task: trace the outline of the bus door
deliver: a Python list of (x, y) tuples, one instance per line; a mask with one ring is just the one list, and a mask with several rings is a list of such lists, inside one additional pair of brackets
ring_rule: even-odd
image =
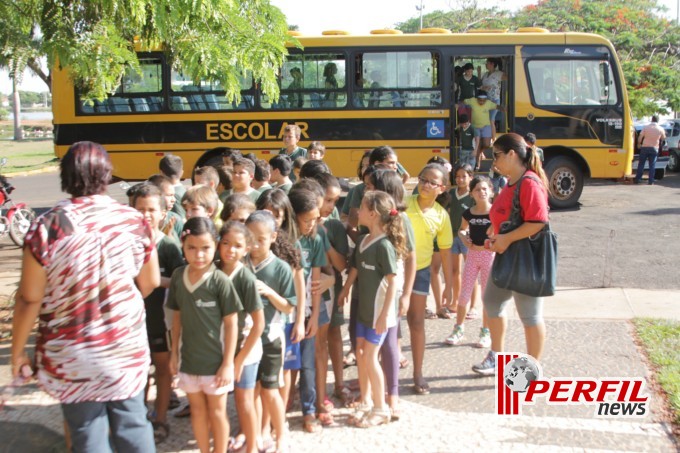
[[(493, 102), (501, 107), (498, 110), (490, 113), (489, 124), (492, 128), (493, 139), (498, 135), (512, 130), (512, 116), (514, 95), (512, 89), (514, 84), (511, 82), (514, 64), (514, 48), (491, 48), (481, 47), (475, 48), (455, 49), (458, 51), (450, 58), (450, 67), (453, 84), (452, 92), (453, 100), (452, 119), (451, 124), (454, 129), (452, 133), (451, 156), (452, 162), (457, 162), (461, 146), (457, 128), (462, 114), (467, 115), (468, 119), (472, 121), (472, 108), (469, 104), (477, 101), (476, 96), (480, 90), (485, 90), (487, 97), (487, 102)], [(490, 122), (493, 115), (494, 121)]]

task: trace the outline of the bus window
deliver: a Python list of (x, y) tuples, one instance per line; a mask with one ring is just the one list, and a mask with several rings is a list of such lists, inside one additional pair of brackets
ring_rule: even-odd
[(439, 55), (429, 51), (412, 51), (410, 52), (381, 52), (358, 54), (357, 59), (357, 73), (355, 77), (355, 84), (354, 107), (361, 108), (400, 108), (441, 106), (441, 86), (439, 78)]
[(80, 111), (85, 114), (133, 113), (147, 113), (160, 111), (162, 107), (162, 61), (158, 58), (140, 58), (140, 73), (128, 68), (122, 79), (120, 85), (114, 94), (105, 101), (80, 101)]
[(262, 107), (274, 109), (333, 109), (346, 107), (347, 102), (346, 79), (346, 62), (343, 54), (291, 54), (284, 63), (281, 71), (280, 80), (281, 91), (279, 101), (274, 103), (268, 100), (266, 96), (262, 96)]
[(254, 108), (254, 93), (251, 73), (240, 74), (239, 81), (241, 98), (239, 102), (227, 98), (223, 86), (218, 82), (211, 82), (202, 80), (197, 84), (181, 71), (172, 69), (171, 74), (171, 87), (170, 109), (174, 111), (202, 111), (225, 110), (245, 110)]
[(577, 59), (573, 60), (532, 60), (528, 62), (529, 81), (535, 105), (556, 106), (612, 105), (618, 104), (618, 95), (614, 85), (614, 77), (610, 65), (599, 60), (592, 60)]

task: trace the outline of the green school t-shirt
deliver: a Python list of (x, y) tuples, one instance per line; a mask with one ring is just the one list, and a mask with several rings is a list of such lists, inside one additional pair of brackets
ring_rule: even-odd
[(474, 127), (470, 124), (467, 128), (459, 127), (460, 146), (462, 150), (474, 150)]
[(349, 215), (350, 209), (351, 200), (355, 191), (357, 186), (354, 186), (349, 189), (347, 194), (344, 200), (343, 205), (341, 209), (341, 213), (345, 215)]
[[(287, 153), (285, 148), (281, 148), (279, 154), (288, 155), (292, 163), (299, 157), (307, 158), (307, 150), (301, 147), (297, 147), (292, 153), (288, 154)], [(290, 172), (289, 177), (294, 183), (297, 179), (293, 171)]]
[[(165, 314), (163, 309), (166, 293), (166, 288), (158, 287), (144, 299), (146, 312), (146, 319), (147, 329), (149, 336), (157, 336), (164, 335), (168, 329), (165, 323)], [(155, 238), (161, 277), (171, 277), (175, 269), (184, 265), (182, 253), (178, 243), (171, 238), (162, 233)]]
[[(344, 225), (338, 220), (328, 218), (323, 226), (330, 246), (338, 253), (346, 257), (349, 253), (349, 244), (348, 239)], [(330, 290), (323, 294), (323, 300), (331, 300), (338, 295), (341, 290), (343, 285), (342, 280), (342, 274), (334, 269), (335, 281), (332, 295)]]
[(301, 263), (304, 273), (306, 293), (305, 310), (305, 316), (311, 315), (312, 300), (311, 299), (311, 274), (313, 268), (326, 266), (327, 262), (326, 257), (326, 243), (325, 232), (318, 232), (313, 236), (301, 236), (297, 242), (301, 253)]
[(179, 183), (173, 186), (175, 190), (175, 198), (176, 200), (171, 211), (179, 215), (181, 219), (186, 219), (186, 212), (182, 205), (182, 198), (186, 192), (186, 188), (183, 184)]
[[(294, 286), (293, 273), (289, 265), (279, 258), (270, 252), (269, 256), (255, 267), (246, 259), (247, 264), (254, 273), (257, 279), (266, 284), (282, 297), (287, 300), (290, 305), (297, 306), (297, 300)], [(263, 345), (269, 344), (279, 338), (283, 339), (283, 331), (287, 317), (282, 313), (264, 296), (260, 296), (264, 311), (265, 323), (264, 330), (261, 337)]]
[[(293, 184), (291, 183), (286, 183), (288, 184), (284, 184), (275, 186), (276, 188), (280, 189), (286, 193), (287, 194), (289, 193), (291, 189)], [(292, 175), (292, 171), (291, 174), (289, 177), (292, 179), (293, 173)]]
[(261, 186), (261, 187), (257, 189), (260, 193), (261, 194), (267, 190), (272, 189), (273, 187), (271, 184), (267, 183)]
[[(362, 236), (359, 240), (352, 257), (351, 264), (358, 272), (358, 279), (360, 283), (359, 295), (358, 320), (368, 327), (375, 328), (375, 323), (384, 305), (387, 288), (386, 275), (397, 274), (397, 258), (395, 249), (384, 234), (368, 242), (369, 235)], [(396, 325), (396, 315), (395, 310), (389, 310), (387, 322), (387, 328)]]
[(452, 231), (454, 238), (456, 237), (460, 228), (462, 221), (462, 215), (464, 211), (470, 208), (474, 205), (474, 202), (469, 192), (468, 192), (463, 196), (459, 198), (457, 192), (457, 188), (454, 188), (449, 191), (451, 200), (449, 204), (449, 213), (452, 227)]
[[(238, 325), (239, 329), (236, 353), (237, 355), (241, 349), (244, 341), (253, 325), (253, 322), (250, 314), (259, 310), (263, 310), (264, 306), (257, 290), (257, 279), (253, 272), (240, 263), (232, 273), (228, 275), (231, 280), (243, 306), (243, 310), (238, 312)], [(262, 355), (262, 346), (260, 340), (251, 351), (244, 365), (255, 363), (259, 361)]]
[(192, 285), (188, 279), (188, 266), (184, 266), (175, 270), (172, 276), (167, 303), (168, 308), (179, 311), (182, 326), (181, 337), (181, 360), (180, 371), (188, 374), (204, 376), (215, 375), (223, 360), (223, 318), (244, 309), (241, 302), (228, 276), (212, 265), (199, 281)]

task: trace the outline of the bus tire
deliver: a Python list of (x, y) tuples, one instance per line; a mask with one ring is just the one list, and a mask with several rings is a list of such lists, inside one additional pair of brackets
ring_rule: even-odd
[(548, 179), (549, 187), (549, 203), (552, 208), (561, 209), (572, 207), (576, 205), (582, 193), (584, 182), (584, 176), (582, 171), (576, 163), (571, 159), (565, 156), (557, 156), (547, 161), (544, 168)]

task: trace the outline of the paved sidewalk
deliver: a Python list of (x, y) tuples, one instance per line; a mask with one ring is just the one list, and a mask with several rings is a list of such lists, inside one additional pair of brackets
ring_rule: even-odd
[[(678, 451), (669, 426), (659, 421), (660, 395), (651, 393), (651, 414), (639, 419), (594, 417), (594, 406), (548, 406), (539, 401), (535, 406), (523, 406), (523, 416), (503, 417), (495, 415), (494, 379), (476, 376), (469, 367), (482, 359), (485, 351), (473, 347), (480, 325), (480, 320), (466, 322), (466, 336), (463, 346), (448, 347), (441, 342), (452, 328), (453, 320), (426, 320), (427, 343), (425, 374), (433, 391), (428, 396), (416, 396), (412, 389), (411, 366), (400, 371), (400, 389), (402, 400), (402, 419), (382, 427), (364, 430), (346, 426), (349, 409), (336, 410), (338, 426), (327, 428), (317, 435), (302, 433), (299, 407), (289, 415), (293, 451), (300, 452), (393, 452), (446, 452), (467, 449), (542, 451)], [(547, 299), (545, 312), (548, 336), (542, 367), (546, 377), (648, 377), (650, 373), (632, 336), (633, 329), (627, 319), (640, 316), (680, 319), (679, 292), (609, 288), (605, 289), (585, 289), (561, 288), (555, 297)], [(20, 389), (0, 415), (0, 452), (64, 451), (61, 414), (57, 403), (32, 384)], [(157, 448), (161, 452), (196, 451), (189, 420), (170, 417), (171, 437)], [(524, 351), (524, 339), (521, 324), (511, 312), (506, 346), (508, 351)], [(9, 341), (0, 341), (0, 385), (9, 381)], [(410, 360), (408, 329), (404, 322), (404, 352)], [(356, 378), (356, 368), (349, 368), (345, 374), (349, 379)], [(0, 294), (7, 294), (6, 287), (0, 274)], [(235, 424), (233, 401), (230, 397), (230, 413)]]

